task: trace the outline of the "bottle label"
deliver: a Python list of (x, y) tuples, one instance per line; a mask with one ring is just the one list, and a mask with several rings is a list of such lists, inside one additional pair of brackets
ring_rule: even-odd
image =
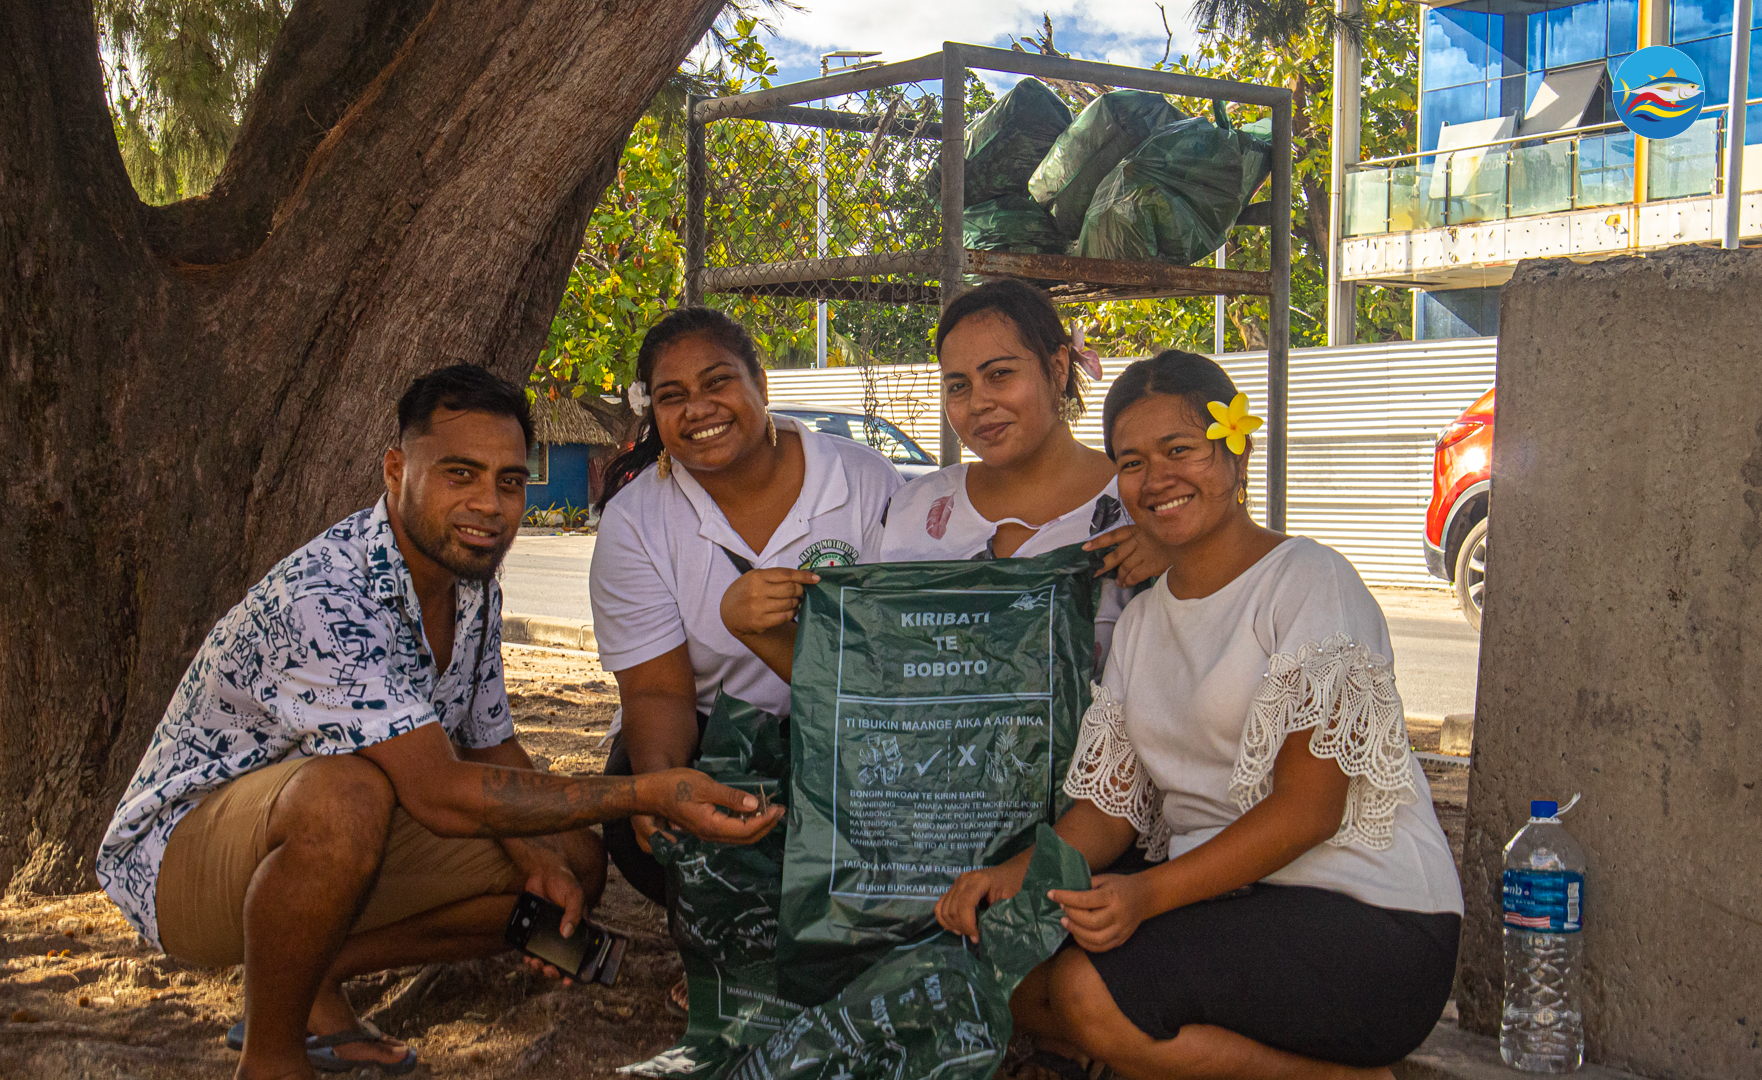
[(1503, 874), (1503, 920), (1505, 924), (1540, 933), (1576, 933), (1582, 931), (1583, 875), (1576, 872), (1517, 870), (1506, 869)]

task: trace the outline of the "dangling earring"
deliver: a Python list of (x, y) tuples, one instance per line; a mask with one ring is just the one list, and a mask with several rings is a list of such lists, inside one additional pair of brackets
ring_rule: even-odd
[(768, 415), (767, 420), (767, 436), (770, 444), (774, 447), (778, 444), (778, 435), (776, 426), (773, 418)]
[(1059, 412), (1061, 419), (1068, 424), (1075, 424), (1082, 417), (1082, 403), (1076, 397), (1063, 397), (1060, 402)]
[(1239, 505), (1245, 504), (1247, 497), (1247, 490), (1246, 483), (1244, 483), (1239, 490), (1237, 500)]
[(657, 474), (660, 479), (665, 480), (670, 478), (672, 470), (672, 462), (669, 455), (665, 449), (659, 452), (657, 460)]

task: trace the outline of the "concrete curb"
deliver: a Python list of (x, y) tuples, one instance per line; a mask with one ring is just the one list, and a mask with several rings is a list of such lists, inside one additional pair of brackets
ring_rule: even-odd
[[(1498, 1039), (1465, 1032), (1452, 1022), (1440, 1022), (1422, 1046), (1407, 1058), (1392, 1067), (1396, 1080), (1512, 1080), (1529, 1075), (1506, 1066), (1499, 1055)], [(1584, 1080), (1641, 1080), (1632, 1074), (1597, 1065), (1586, 1064), (1573, 1075)]]
[(598, 653), (597, 641), (590, 621), (534, 615), (504, 614), (502, 618), (502, 639), (509, 643), (537, 645)]

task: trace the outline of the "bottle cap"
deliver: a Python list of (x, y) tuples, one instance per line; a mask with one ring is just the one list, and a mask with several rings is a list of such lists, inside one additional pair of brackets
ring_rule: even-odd
[(1530, 805), (1530, 813), (1532, 818), (1549, 818), (1556, 817), (1558, 813), (1558, 802), (1551, 800), (1533, 800)]

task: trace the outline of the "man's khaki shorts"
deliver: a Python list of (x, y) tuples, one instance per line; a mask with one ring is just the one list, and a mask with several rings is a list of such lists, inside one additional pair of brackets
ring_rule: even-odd
[[(267, 823), (277, 796), (300, 768), (314, 759), (301, 757), (248, 773), (209, 794), (177, 824), (169, 840), (157, 880), (156, 901), (160, 940), (167, 954), (193, 965), (224, 967), (244, 962), (243, 911), (246, 893), (258, 865), (268, 856)], [(437, 837), (399, 807), (394, 810), (384, 858), (377, 882), (351, 932), (360, 933), (477, 896), (516, 893), (521, 886), (520, 873), (499, 843), (488, 839)]]

